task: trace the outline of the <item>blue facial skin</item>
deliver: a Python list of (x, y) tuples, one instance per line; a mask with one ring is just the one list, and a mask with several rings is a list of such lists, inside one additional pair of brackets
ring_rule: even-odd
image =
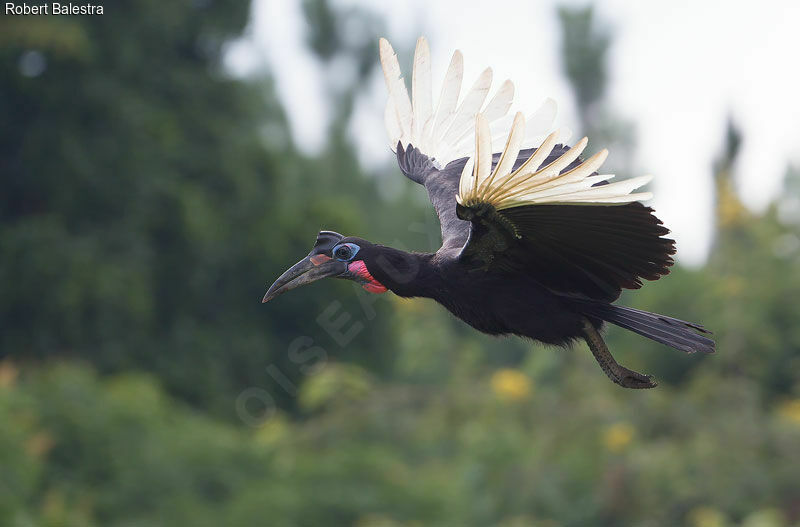
[(338, 245), (332, 250), (332, 254), (335, 259), (341, 261), (345, 262), (353, 260), (353, 259), (359, 251), (360, 247), (353, 243), (343, 243), (345, 244)]

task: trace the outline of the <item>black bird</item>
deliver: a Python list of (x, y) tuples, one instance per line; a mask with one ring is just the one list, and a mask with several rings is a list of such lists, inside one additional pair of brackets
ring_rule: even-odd
[(458, 105), (463, 69), (462, 55), (455, 51), (436, 108), (432, 103), (429, 46), (423, 37), (418, 40), (412, 75), (412, 99), (409, 98), (394, 51), (385, 39), (380, 40), (380, 53), (389, 95), (385, 121), (402, 173), (425, 187), (441, 223), (442, 247), (434, 253), (410, 253), (329, 231), (320, 232), (311, 253), (280, 276), (263, 297), (263, 303), (288, 290), (329, 276), (357, 281), (367, 290), (378, 294), (388, 290), (402, 297), (430, 297), (477, 330), (494, 335), (512, 334), (563, 347), (582, 337), (609, 379), (626, 388), (651, 388), (657, 385), (652, 377), (629, 370), (615, 362), (599, 333), (606, 321), (685, 352), (714, 352), (714, 343), (701, 325), (613, 304), (624, 288), (639, 289), (642, 279), (655, 280), (668, 273), (675, 251), (674, 240), (662, 237), (669, 232), (649, 208), (638, 202), (653, 197), (649, 192), (630, 193), (650, 181), (646, 176), (610, 184), (606, 181), (614, 176), (596, 174), (608, 154), (604, 149), (585, 161), (579, 158), (588, 141), (584, 138), (571, 148), (557, 143), (557, 131), (540, 141), (555, 117), (555, 103), (550, 99), (527, 120), (518, 112), (504, 131), (492, 133), (490, 123), (501, 128), (513, 98), (514, 86), (507, 80), (484, 106), (491, 82), (491, 69), (485, 70)]

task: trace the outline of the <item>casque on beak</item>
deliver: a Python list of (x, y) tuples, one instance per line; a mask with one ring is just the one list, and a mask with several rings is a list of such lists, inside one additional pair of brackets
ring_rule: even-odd
[(335, 260), (323, 254), (310, 254), (283, 273), (272, 285), (262, 299), (263, 304), (283, 293), (290, 290), (313, 282), (326, 277), (335, 277), (341, 275), (347, 271), (348, 267), (346, 262)]

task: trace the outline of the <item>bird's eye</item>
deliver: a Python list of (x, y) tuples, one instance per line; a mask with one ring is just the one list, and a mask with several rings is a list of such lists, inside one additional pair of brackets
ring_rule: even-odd
[(352, 259), (356, 254), (360, 248), (359, 246), (351, 243), (347, 243), (338, 246), (333, 249), (333, 255), (337, 260), (344, 261), (348, 261)]

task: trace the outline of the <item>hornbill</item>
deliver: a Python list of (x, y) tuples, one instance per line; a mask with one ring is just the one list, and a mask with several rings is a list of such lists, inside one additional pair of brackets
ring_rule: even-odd
[(626, 388), (655, 388), (655, 379), (620, 366), (612, 357), (600, 334), (605, 321), (685, 352), (714, 352), (715, 345), (701, 325), (614, 304), (623, 289), (640, 289), (643, 279), (656, 280), (670, 271), (675, 242), (663, 236), (669, 232), (650, 208), (639, 203), (652, 197), (650, 192), (632, 193), (651, 179), (648, 175), (608, 184), (613, 175), (597, 175), (608, 151), (602, 150), (584, 161), (580, 156), (588, 142), (585, 137), (570, 148), (558, 141), (558, 131), (545, 135), (555, 117), (555, 103), (549, 98), (538, 111), (526, 119), (521, 113), (509, 114), (515, 86), (507, 80), (484, 106), (492, 79), (492, 69), (486, 68), (459, 104), (464, 62), (459, 50), (453, 54), (436, 106), (432, 99), (429, 45), (420, 37), (415, 50), (410, 99), (395, 53), (386, 39), (380, 39), (380, 58), (389, 95), (385, 118), (391, 145), (404, 176), (425, 187), (441, 224), (442, 246), (434, 253), (407, 252), (330, 231), (321, 231), (311, 252), (276, 280), (263, 298), (264, 303), (291, 289), (327, 277), (354, 280), (372, 293), (392, 292), (402, 297), (429, 297), (478, 331), (493, 335), (516, 335), (563, 347), (582, 337), (610, 380)]

